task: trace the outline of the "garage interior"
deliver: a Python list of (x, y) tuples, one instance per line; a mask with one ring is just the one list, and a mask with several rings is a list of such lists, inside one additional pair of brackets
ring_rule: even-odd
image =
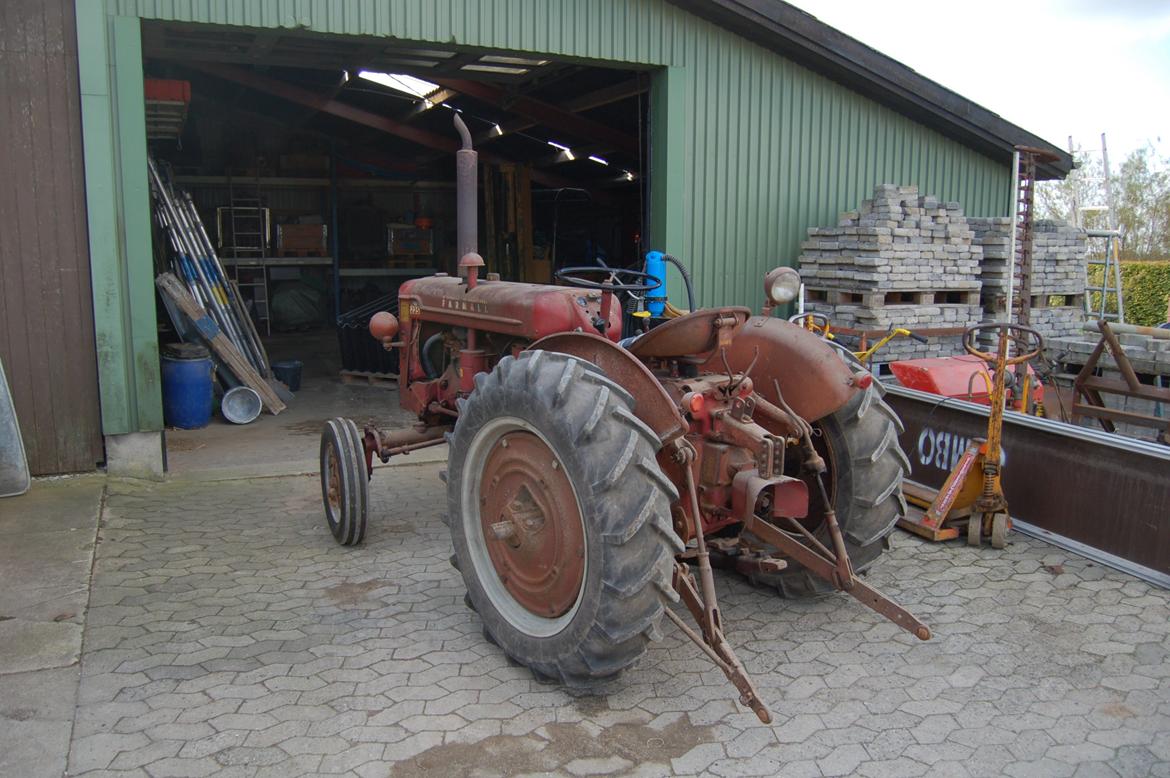
[[(479, 248), (488, 268), (505, 280), (549, 283), (558, 268), (582, 265), (636, 266), (646, 247), (650, 72), (476, 49), (380, 39), (154, 22), (142, 23), (148, 152), (176, 189), (189, 191), (229, 278), (235, 282), (272, 363), (300, 361), (300, 387), (278, 418), (264, 414), (247, 426), (230, 425), (218, 411), (205, 429), (166, 431), (168, 466), (173, 471), (312, 458), (321, 420), (338, 414), (385, 423), (404, 422), (396, 405), (393, 355), (380, 350), (364, 328), (372, 311), (393, 305), (401, 282), (437, 272), (456, 273), (455, 150), (460, 146), (452, 115), (457, 111), (469, 127), (479, 158)], [(168, 269), (167, 244), (155, 224), (156, 269)], [(166, 310), (159, 305), (160, 343), (175, 341)]]

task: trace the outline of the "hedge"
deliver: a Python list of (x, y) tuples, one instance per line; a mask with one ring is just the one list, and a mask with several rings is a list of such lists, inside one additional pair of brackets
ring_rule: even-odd
[[(1121, 266), (1126, 318), (1127, 323), (1149, 326), (1156, 326), (1166, 321), (1168, 299), (1170, 295), (1170, 261), (1123, 261)], [(1100, 286), (1102, 266), (1090, 266), (1091, 285)], [(1090, 303), (1095, 310), (1099, 305), (1100, 293), (1091, 293)]]

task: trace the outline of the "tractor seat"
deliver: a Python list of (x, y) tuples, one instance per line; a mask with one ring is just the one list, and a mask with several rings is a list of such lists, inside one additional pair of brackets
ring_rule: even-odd
[(640, 359), (666, 359), (694, 357), (704, 361), (718, 348), (719, 339), (716, 324), (721, 319), (734, 318), (734, 324), (730, 325), (729, 337), (734, 337), (753, 314), (748, 307), (725, 307), (699, 310), (668, 321), (656, 327), (629, 344), (628, 351)]

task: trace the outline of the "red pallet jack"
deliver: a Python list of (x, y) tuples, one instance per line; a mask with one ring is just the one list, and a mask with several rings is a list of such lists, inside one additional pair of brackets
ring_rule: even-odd
[[(972, 440), (937, 493), (916, 484), (906, 484), (904, 490), (908, 502), (926, 509), (920, 517), (908, 516), (898, 521), (900, 527), (934, 541), (948, 540), (959, 536), (961, 526), (965, 523), (968, 545), (980, 546), (984, 538), (989, 538), (993, 548), (1004, 548), (1011, 521), (1001, 482), (1001, 440), (1009, 367), (1025, 363), (1039, 355), (1043, 349), (1043, 337), (1035, 330), (1026, 326), (1003, 323), (989, 323), (968, 328), (963, 335), (963, 345), (966, 351), (994, 366), (987, 437)], [(989, 331), (998, 331), (998, 348), (995, 354), (979, 351), (975, 345), (975, 335)], [(1017, 356), (1008, 357), (1009, 342), (1017, 345)]]

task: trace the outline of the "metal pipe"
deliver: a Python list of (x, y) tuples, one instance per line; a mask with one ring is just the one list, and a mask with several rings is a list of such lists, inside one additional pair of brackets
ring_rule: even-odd
[(1013, 151), (1012, 163), (1013, 169), (1010, 195), (1011, 199), (1011, 218), (1009, 244), (1008, 261), (1007, 287), (1005, 309), (1005, 321), (1012, 323), (1012, 315), (1014, 291), (1014, 283), (1017, 261), (1017, 232), (1019, 221), (1019, 173), (1020, 153), (1018, 149)]
[(207, 265), (206, 252), (199, 244), (196, 231), (190, 220), (190, 216), (181, 208), (173, 205), (181, 228), (180, 233), (188, 243), (192, 264), (212, 303), (212, 309), (219, 314), (221, 328), (238, 349), (254, 364), (255, 360), (246, 344), (234, 318), (228, 312), (225, 305), (227, 298), (209, 277), (210, 269)]
[(179, 243), (185, 250), (190, 270), (193, 270), (193, 281), (197, 281), (202, 288), (207, 304), (207, 310), (222, 331), (241, 348), (239, 335), (234, 329), (211, 284), (206, 277), (199, 259), (200, 252), (191, 233), (173, 199), (170, 192), (164, 184), (153, 161), (148, 159), (148, 169), (158, 194), (158, 199), (171, 226), (171, 232)]
[(478, 209), (477, 198), (478, 176), (478, 154), (472, 147), (471, 135), (461, 117), (456, 113), (454, 117), (454, 124), (462, 139), (462, 148), (456, 152), (457, 243), (457, 255), (460, 259), (470, 253), (478, 253)]
[(230, 310), (236, 319), (238, 326), (251, 348), (253, 360), (261, 375), (266, 377), (271, 375), (266, 355), (258, 334), (251, 325), (246, 309), (235, 290), (228, 281), (226, 273), (202, 221), (199, 217), (192, 198), (189, 192), (183, 192), (183, 202), (191, 220), (195, 226), (217, 281), (223, 289)]
[(371, 433), (375, 436), (379, 449), (383, 451), (414, 447), (421, 443), (437, 440), (443, 440), (446, 433), (453, 430), (453, 425), (442, 425), (434, 427), (426, 427), (421, 430), (413, 427), (384, 432), (373, 427), (367, 427), (366, 432)]
[[(221, 300), (225, 305), (225, 311), (234, 315), (234, 310), (230, 306), (235, 295), (226, 282), (226, 276), (208, 235), (204, 227), (189, 193), (183, 193), (179, 198), (181, 211), (205, 262), (205, 271), (209, 279), (215, 286), (218, 291), (222, 291)], [(245, 328), (240, 327), (238, 320), (235, 324), (243, 336)]]
[(247, 315), (242, 303), (228, 283), (226, 275), (192, 200), (189, 193), (184, 193), (180, 200), (183, 214), (195, 240), (200, 247), (203, 260), (206, 265), (205, 272), (214, 285), (226, 315), (231, 319), (232, 326), (239, 339), (240, 349), (262, 376), (268, 376), (270, 371), (257, 335), (243, 318)]
[[(1138, 334), (1161, 340), (1170, 340), (1170, 329), (1109, 322), (1108, 325), (1110, 329), (1116, 333), (1125, 334)], [(1091, 322), (1083, 324), (1083, 330), (1097, 334), (1101, 332), (1098, 322)]]

